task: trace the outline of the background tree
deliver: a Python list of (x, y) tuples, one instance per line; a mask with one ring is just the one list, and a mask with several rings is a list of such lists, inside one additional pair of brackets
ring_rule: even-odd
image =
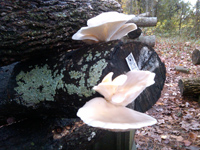
[(118, 0), (122, 6), (123, 9), (125, 13), (130, 14), (139, 14), (147, 12), (149, 12), (151, 17), (156, 17), (158, 18), (158, 22), (156, 28), (152, 28), (149, 30), (155, 30), (158, 34), (166, 36), (175, 36), (177, 35), (194, 38), (199, 38), (200, 22), (200, 0), (197, 0), (196, 5), (197, 6), (193, 6), (188, 2), (186, 2), (182, 0), (167, 0), (169, 1), (163, 0), (142, 0), (144, 1), (138, 0)]
[(195, 37), (198, 38), (200, 37), (200, 0), (197, 0), (196, 5), (196, 22), (195, 26), (196, 28)]

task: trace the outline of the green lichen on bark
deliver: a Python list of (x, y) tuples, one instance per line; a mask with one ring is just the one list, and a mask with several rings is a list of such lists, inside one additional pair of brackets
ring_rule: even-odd
[[(92, 91), (92, 87), (96, 85), (98, 81), (99, 81), (103, 71), (106, 67), (108, 63), (107, 63), (105, 59), (101, 59), (98, 61), (93, 65), (89, 68), (88, 67), (88, 65), (84, 65), (80, 71), (71, 70), (69, 73), (71, 79), (75, 79), (77, 84), (78, 85), (72, 84), (65, 84), (65, 88), (66, 88), (69, 95), (76, 94), (81, 97), (89, 97), (96, 92), (93, 89)], [(89, 69), (89, 78), (86, 79), (86, 75), (85, 73), (87, 69)]]
[(64, 84), (62, 80), (62, 78), (65, 76), (63, 75), (64, 69), (60, 71), (60, 75), (58, 72), (58, 71), (53, 72), (49, 67), (46, 63), (44, 66), (40, 67), (36, 65), (31, 71), (27, 72), (25, 72), (21, 71), (16, 77), (16, 81), (18, 86), (13, 89), (15, 90), (18, 96), (19, 94), (21, 98), (20, 101), (18, 99), (17, 102), (25, 104), (35, 104), (45, 100), (48, 101), (54, 101), (54, 97), (56, 93), (56, 90), (59, 89), (64, 88)]

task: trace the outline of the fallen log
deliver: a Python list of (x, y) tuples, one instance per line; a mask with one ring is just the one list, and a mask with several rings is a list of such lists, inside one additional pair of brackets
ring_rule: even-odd
[(90, 145), (109, 132), (107, 131), (96, 128), (92, 128), (83, 123), (79, 119), (57, 118), (31, 118), (18, 122), (8, 125), (0, 127), (0, 150), (20, 150), (25, 149), (29, 150), (31, 149), (35, 150), (38, 149), (55, 150), (59, 149), (70, 150), (82, 150), (86, 149), (91, 150), (96, 150), (91, 148), (90, 149)]
[[(135, 103), (129, 104), (128, 107), (139, 111), (144, 112), (154, 105), (160, 96), (165, 80), (165, 67), (154, 50), (150, 47), (144, 44), (136, 42), (130, 43), (124, 43), (120, 41), (112, 41), (105, 43), (100, 43), (88, 46), (75, 51), (59, 53), (49, 56), (38, 58), (33, 58), (16, 64), (9, 80), (8, 85), (5, 91), (7, 96), (0, 100), (0, 115), (1, 123), (7, 122), (7, 125), (2, 125), (0, 129), (0, 149), (10, 149), (14, 150), (23, 149), (41, 149), (41, 147), (45, 149), (61, 149), (72, 150), (76, 149), (80, 150), (83, 149), (94, 150), (96, 145), (90, 147), (91, 143), (96, 141), (107, 132), (99, 129), (89, 127), (81, 123), (81, 121), (74, 121), (77, 110), (93, 97), (100, 96), (100, 95), (91, 90), (93, 86), (99, 83), (105, 75), (111, 71), (114, 71), (114, 77), (129, 71), (125, 58), (132, 53), (140, 70), (148, 70), (156, 73), (155, 84), (149, 87), (136, 99)], [(2, 70), (6, 70), (5, 66)], [(12, 71), (12, 66), (10, 70), (8, 71)], [(2, 75), (0, 71), (0, 76)]]
[[(59, 1), (55, 0), (47, 1), (38, 0), (32, 1), (24, 0), (26, 1), (19, 1), (15, 3), (11, 0), (1, 2), (0, 9), (1, 14), (0, 19), (1, 24), (0, 29), (1, 34), (0, 37), (0, 66), (4, 66), (12, 63), (18, 61), (25, 60), (33, 56), (47, 55), (45, 54), (54, 51), (62, 51), (71, 49), (75, 49), (84, 45), (84, 43), (79, 41), (75, 41), (71, 39), (72, 35), (77, 31), (83, 26), (86, 26), (86, 21), (92, 17), (96, 16), (102, 12), (115, 11), (122, 12), (121, 6), (116, 1), (104, 0), (100, 1), (92, 0), (86, 0), (82, 1), (78, 0), (71, 1), (63, 0)], [(140, 27), (155, 26), (157, 22), (157, 17), (140, 17), (136, 16), (129, 22), (134, 22)]]
[(119, 3), (113, 0), (103, 0), (99, 1), (93, 0), (86, 0), (82, 1), (78, 0), (53, 0), (49, 1), (37, 0), (32, 1), (26, 0), (13, 2), (13, 0), (2, 1), (0, 7), (0, 62), (0, 66), (4, 66), (12, 63), (18, 61), (24, 60), (34, 56), (47, 55), (45, 54), (50, 53), (53, 51), (65, 51), (70, 49), (74, 49), (82, 46), (83, 42), (75, 41), (71, 39), (72, 35), (79, 30), (82, 26), (86, 26), (86, 21), (91, 18), (101, 13), (101, 12), (114, 11), (122, 12), (121, 5), (120, 7)]
[(114, 72), (114, 77), (129, 71), (128, 65), (126, 63), (125, 58), (131, 53), (133, 53), (139, 69), (142, 70), (147, 70), (155, 72), (157, 75), (155, 79), (156, 83), (150, 87), (149, 87), (137, 98), (136, 102), (135, 109), (139, 111), (144, 112), (150, 108), (159, 98), (165, 79), (165, 68), (163, 64), (156, 53), (152, 48), (137, 42), (124, 44), (122, 41), (114, 41), (113, 42), (101, 43), (85, 47), (79, 50), (70, 52), (66, 52), (40, 58), (35, 58), (19, 63), (15, 66), (6, 90), (8, 96), (1, 100), (0, 105), (0, 117), (5, 119), (11, 116), (17, 118), (27, 117), (31, 115), (44, 115), (51, 116), (76, 117), (76, 111), (86, 103), (90, 99), (99, 95), (93, 91), (92, 87), (98, 84), (107, 73)]
[(133, 39), (137, 38), (141, 35), (142, 31), (139, 27), (137, 29), (128, 33), (127, 37), (131, 39)]
[(175, 70), (181, 72), (185, 73), (189, 73), (189, 69), (183, 66), (175, 66)]
[(120, 147), (123, 149), (128, 149), (132, 148), (131, 142), (133, 142), (133, 135), (128, 132), (113, 132), (96, 128), (93, 128), (88, 126), (78, 119), (58, 118), (31, 118), (14, 124), (5, 126), (0, 128), (0, 149), (13, 150), (32, 149), (34, 150), (42, 148), (46, 150), (55, 150), (59, 149), (68, 150), (97, 150), (97, 148), (100, 150), (104, 149), (109, 150), (115, 150)]
[(148, 36), (140, 35), (138, 38), (132, 39), (128, 37), (124, 37), (122, 38), (123, 42), (127, 43), (128, 42), (135, 42), (133, 41), (137, 42), (140, 42), (148, 45), (152, 47), (156, 46), (155, 45), (156, 38), (155, 35)]
[(195, 49), (192, 54), (192, 61), (194, 65), (199, 65), (200, 63), (200, 50), (196, 49)]
[(129, 22), (128, 20), (128, 23), (133, 23), (137, 24), (138, 27), (149, 27), (156, 26), (157, 22), (157, 17), (138, 17), (140, 16), (132, 18)]
[(199, 77), (197, 78), (188, 78), (180, 79), (178, 83), (178, 85), (180, 89), (181, 95), (184, 96), (191, 96), (196, 97), (200, 96), (200, 79)]
[(136, 16), (141, 17), (150, 17), (150, 12), (145, 12), (147, 13), (144, 13), (136, 15)]

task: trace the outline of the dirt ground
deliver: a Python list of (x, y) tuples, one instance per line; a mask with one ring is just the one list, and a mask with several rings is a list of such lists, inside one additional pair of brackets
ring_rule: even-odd
[[(178, 84), (179, 79), (186, 78), (193, 78), (200, 77), (200, 65), (193, 65), (191, 58), (193, 50), (195, 50), (195, 48), (200, 49), (200, 44), (195, 41), (183, 41), (175, 39), (168, 39), (158, 38), (156, 44), (154, 48), (162, 60), (165, 64), (167, 72), (166, 76), (166, 80), (162, 94), (160, 98), (156, 104), (146, 113), (157, 119), (158, 123), (153, 126), (147, 127), (137, 130), (135, 138), (136, 142), (136, 146), (138, 150), (200, 150), (200, 102), (198, 102), (198, 98), (188, 97), (182, 97), (179, 89)], [(189, 69), (189, 73), (183, 73), (175, 70), (175, 66), (183, 66)]]

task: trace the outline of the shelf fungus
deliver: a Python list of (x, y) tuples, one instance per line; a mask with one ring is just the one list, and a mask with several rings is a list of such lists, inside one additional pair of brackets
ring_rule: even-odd
[(124, 131), (133, 129), (137, 129), (145, 126), (149, 126), (157, 123), (156, 119), (143, 113), (141, 113), (126, 107), (129, 104), (134, 101), (141, 92), (147, 87), (154, 84), (155, 73), (147, 71), (130, 71), (127, 73), (119, 76), (112, 80), (113, 73), (112, 72), (108, 74), (103, 78), (102, 82), (92, 88), (101, 94), (105, 98), (99, 97), (94, 98), (86, 103), (83, 107), (78, 110), (77, 115), (79, 117), (87, 124), (90, 126), (95, 127), (106, 129), (114, 131)]
[(101, 13), (101, 14), (88, 20), (87, 23), (88, 26), (87, 27), (83, 27), (72, 36), (72, 39), (75, 40), (82, 40), (86, 43), (90, 44), (97, 43), (103, 41), (107, 42), (108, 41), (120, 39), (124, 36), (128, 34), (129, 32), (134, 30), (138, 28), (137, 27), (136, 24), (132, 23), (125, 23), (134, 17), (136, 16), (134, 15), (127, 15), (122, 13), (114, 12), (104, 12), (106, 13)]

